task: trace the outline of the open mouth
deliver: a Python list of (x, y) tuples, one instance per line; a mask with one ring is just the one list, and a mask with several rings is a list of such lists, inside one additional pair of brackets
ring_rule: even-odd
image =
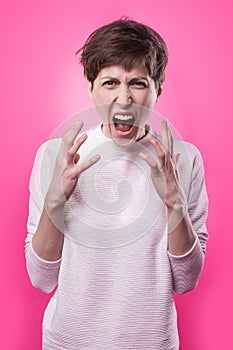
[(135, 117), (129, 114), (115, 114), (113, 118), (113, 121), (117, 134), (121, 136), (126, 136), (130, 134), (133, 128), (135, 121)]

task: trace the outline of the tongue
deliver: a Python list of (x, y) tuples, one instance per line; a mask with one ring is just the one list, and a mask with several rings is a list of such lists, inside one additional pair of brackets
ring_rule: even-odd
[(126, 132), (130, 130), (132, 126), (133, 125), (126, 124), (116, 123), (115, 126), (116, 124), (116, 129), (122, 131), (122, 132)]

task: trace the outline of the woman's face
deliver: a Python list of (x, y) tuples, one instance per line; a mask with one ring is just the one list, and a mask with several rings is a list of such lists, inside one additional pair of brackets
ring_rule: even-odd
[(154, 81), (148, 74), (148, 73), (143, 67), (134, 68), (130, 71), (126, 71), (123, 67), (116, 65), (104, 68), (99, 73), (93, 84), (93, 86), (89, 85), (89, 92), (103, 121), (102, 129), (104, 134), (109, 137), (118, 141), (128, 140), (135, 141), (145, 135), (145, 124), (155, 103), (157, 98), (157, 94)]

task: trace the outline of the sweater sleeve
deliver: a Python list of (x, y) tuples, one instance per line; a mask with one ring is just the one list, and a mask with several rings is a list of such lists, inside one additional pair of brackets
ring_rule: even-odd
[[(29, 205), (29, 214), (27, 224), (27, 236), (25, 242), (25, 248), (26, 266), (32, 285), (46, 293), (50, 293), (56, 286), (58, 281), (58, 277), (61, 259), (54, 261), (45, 261), (38, 256), (33, 249), (32, 244), (32, 239), (33, 235), (36, 231), (42, 212), (44, 204), (44, 199), (50, 180), (50, 175), (51, 171), (47, 168), (48, 162), (48, 157), (45, 156), (45, 152), (47, 147), (45, 143), (38, 149), (31, 174), (29, 188), (30, 192)], [(52, 164), (49, 164), (50, 169)]]
[(168, 254), (171, 266), (173, 279), (173, 287), (175, 292), (179, 294), (183, 294), (196, 288), (203, 268), (204, 260), (206, 249), (206, 245), (208, 238), (208, 234), (206, 226), (206, 222), (208, 211), (208, 198), (205, 183), (203, 162), (199, 151), (194, 147), (196, 153), (193, 162), (191, 181), (190, 181), (188, 197), (188, 211), (196, 237), (196, 239), (191, 249), (185, 254), (181, 256), (175, 256), (168, 252)]

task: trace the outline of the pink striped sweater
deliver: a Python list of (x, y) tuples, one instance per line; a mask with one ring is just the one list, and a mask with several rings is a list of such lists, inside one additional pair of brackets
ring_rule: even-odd
[[(206, 222), (208, 203), (206, 191), (202, 158), (196, 147), (189, 143), (175, 140), (175, 153), (181, 153), (179, 164), (180, 179), (188, 201), (189, 213), (197, 238), (191, 250), (182, 256), (173, 256), (167, 250), (167, 214), (166, 209), (156, 192), (151, 181), (149, 166), (137, 156), (139, 151), (154, 153), (151, 145), (146, 136), (129, 149), (121, 148), (102, 134), (101, 126), (87, 131), (88, 138), (80, 151), (81, 157), (80, 162), (97, 153), (101, 154), (101, 160), (81, 175), (78, 185), (65, 208), (64, 246), (61, 259), (53, 262), (43, 260), (32, 250), (31, 239), (36, 230), (43, 207), (44, 197), (50, 182), (61, 139), (50, 140), (41, 146), (37, 153), (30, 181), (30, 196), (28, 226), (28, 234), (26, 240), (26, 259), (28, 272), (33, 285), (47, 293), (57, 287), (45, 311), (43, 323), (43, 350), (167, 350), (178, 349), (179, 343), (176, 312), (173, 293), (184, 293), (196, 288), (203, 266), (207, 237)], [(150, 129), (150, 133), (160, 137)]]

